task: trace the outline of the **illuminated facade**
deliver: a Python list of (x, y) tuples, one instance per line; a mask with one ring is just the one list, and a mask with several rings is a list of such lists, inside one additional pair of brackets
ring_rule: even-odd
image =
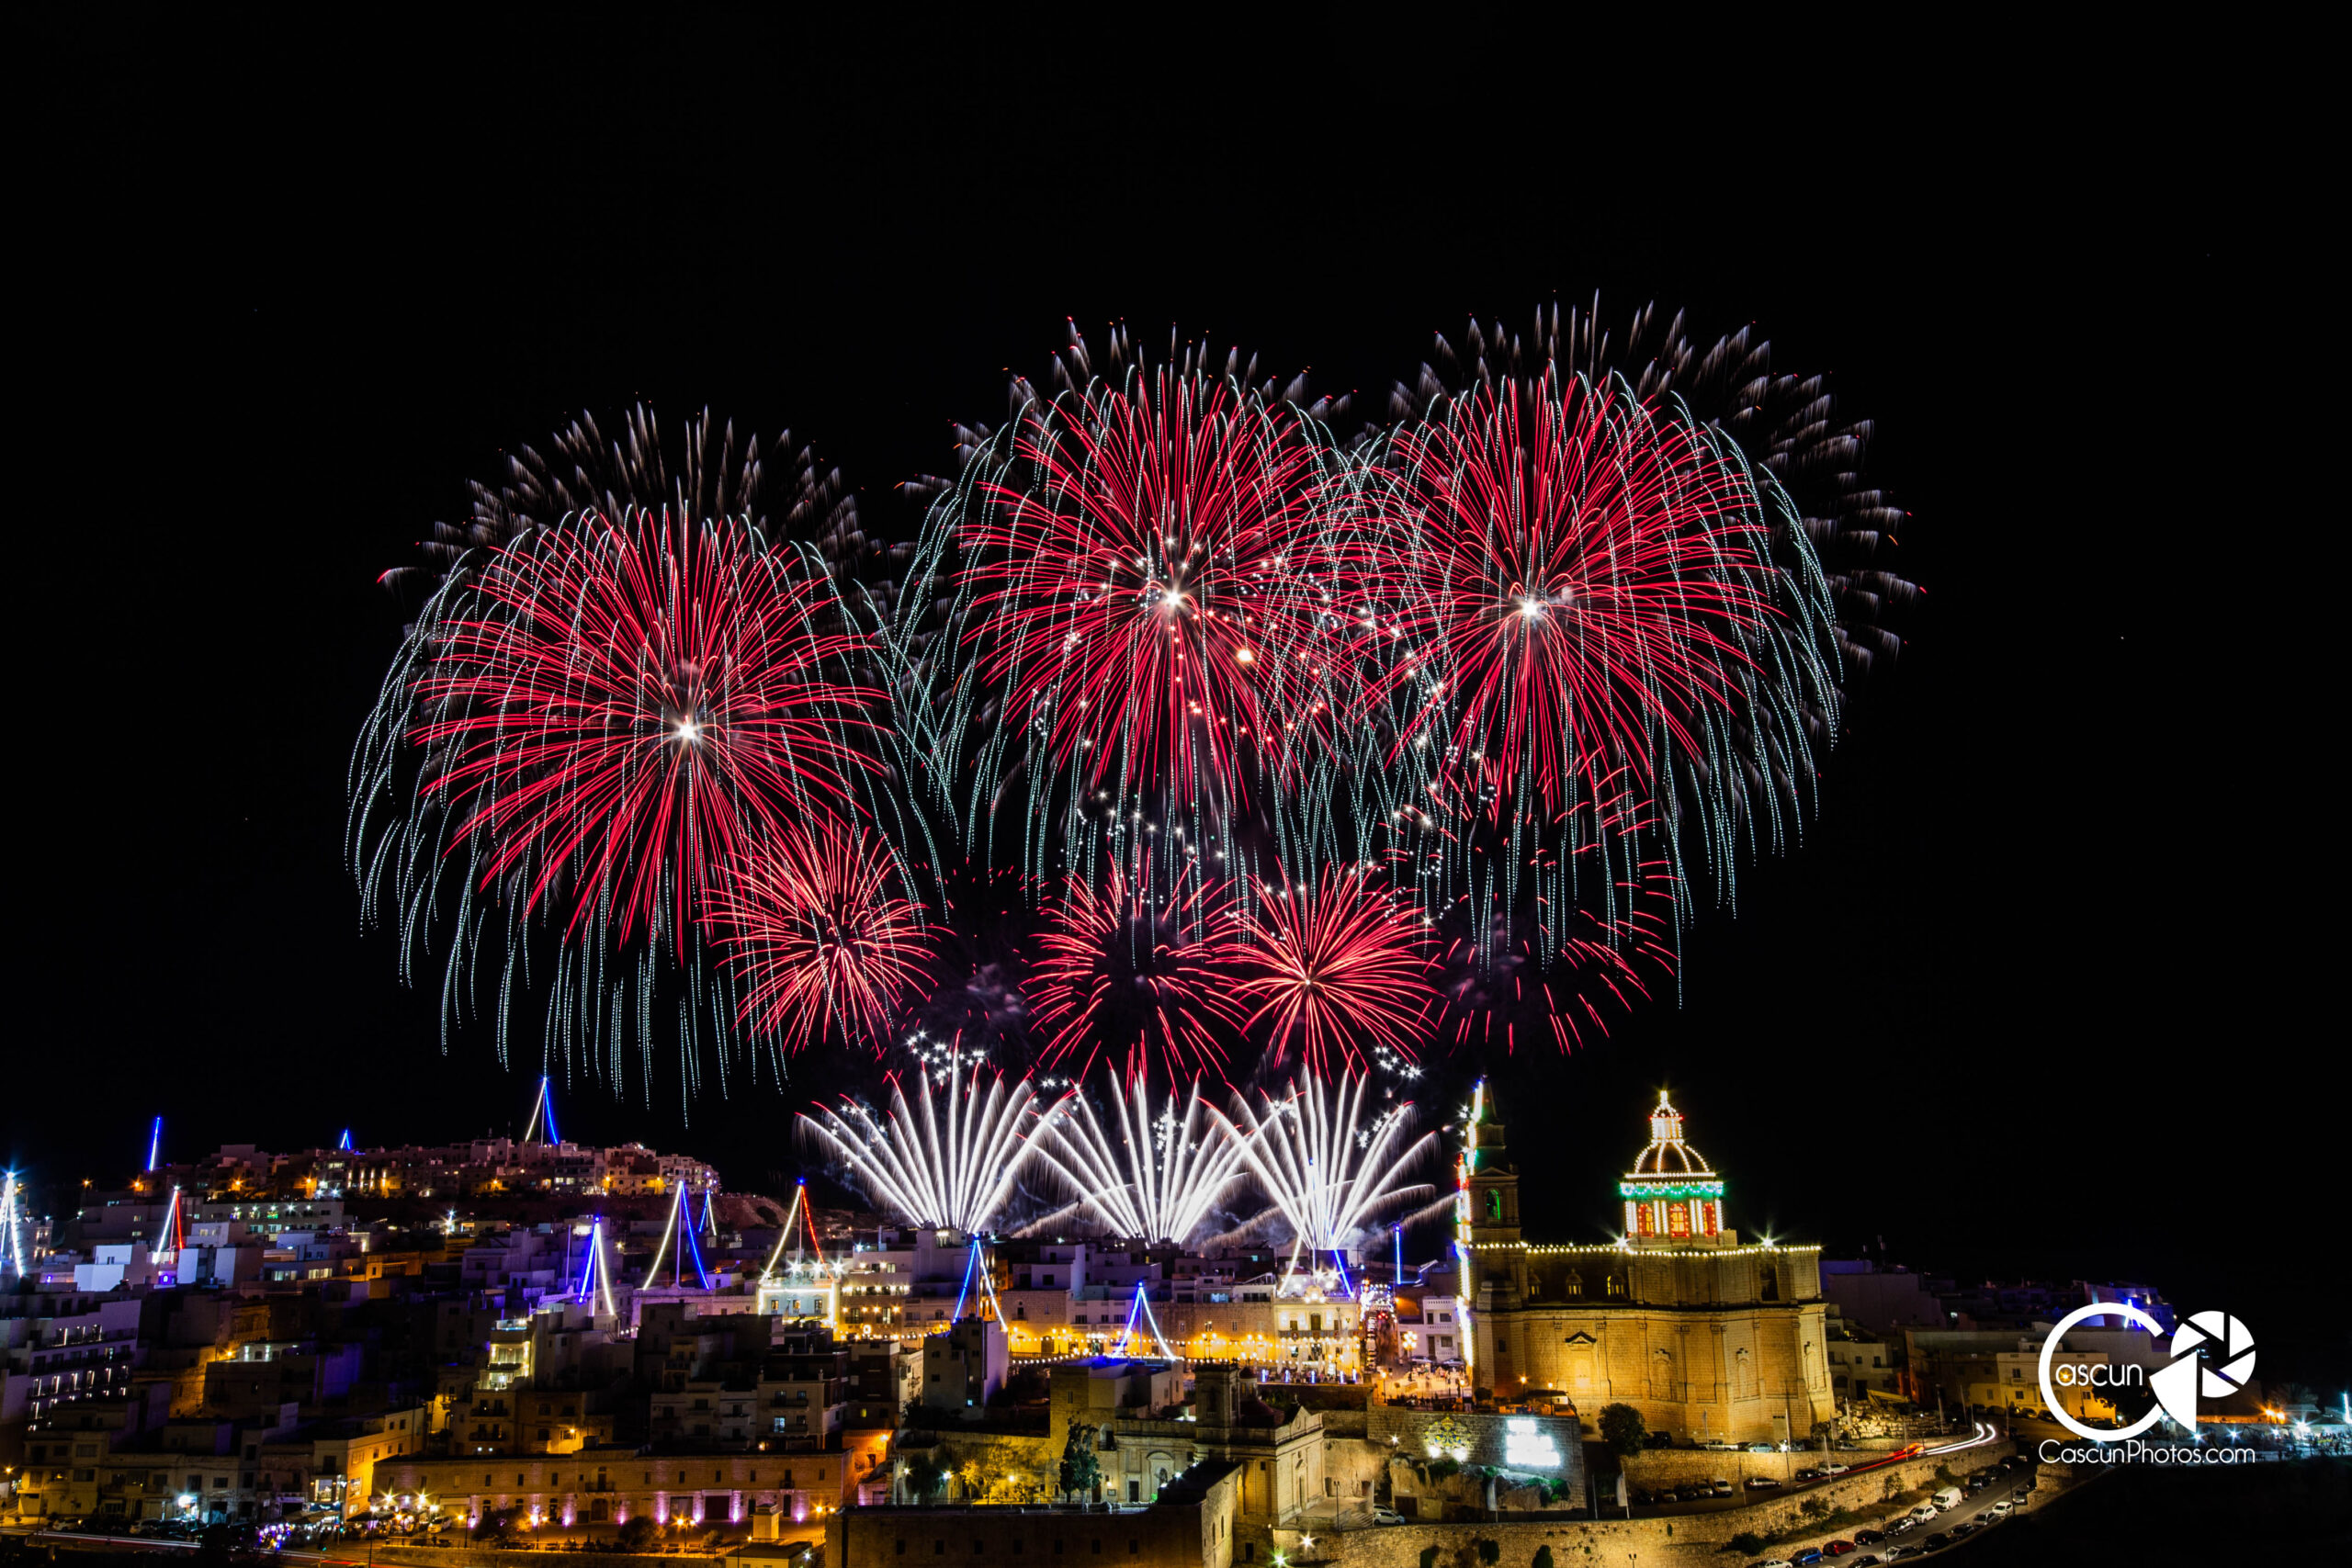
[(1682, 1138), (1681, 1116), (1663, 1098), (1650, 1121), (1651, 1139), (1619, 1188), (1632, 1224), (1618, 1243), (1589, 1246), (1530, 1244), (1520, 1233), (1518, 1182), (1492, 1094), (1481, 1087), (1458, 1172), (1457, 1235), (1462, 1294), (1458, 1301), (1474, 1382), (1506, 1398), (1521, 1390), (1560, 1390), (1581, 1412), (1621, 1402), (1640, 1409), (1649, 1428), (1695, 1441), (1798, 1440), (1835, 1413), (1817, 1247), (1744, 1242), (1724, 1222), (1723, 1180)]

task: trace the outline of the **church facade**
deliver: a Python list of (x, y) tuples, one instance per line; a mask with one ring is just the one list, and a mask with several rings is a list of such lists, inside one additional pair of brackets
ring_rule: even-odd
[(1475, 1382), (1506, 1400), (1542, 1389), (1564, 1393), (1589, 1422), (1602, 1405), (1621, 1402), (1640, 1410), (1650, 1430), (1668, 1432), (1679, 1442), (1799, 1440), (1834, 1415), (1817, 1247), (1745, 1242), (1724, 1222), (1724, 1182), (1683, 1138), (1681, 1116), (1662, 1095), (1650, 1119), (1651, 1140), (1618, 1184), (1627, 1231), (1615, 1245), (1531, 1244), (1521, 1235), (1518, 1184), (1497, 1108), (1482, 1086), (1457, 1176), (1457, 1240), (1461, 1297)]

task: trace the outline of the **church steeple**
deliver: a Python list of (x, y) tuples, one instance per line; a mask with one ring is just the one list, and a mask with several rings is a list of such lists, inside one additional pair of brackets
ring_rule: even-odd
[(1466, 1211), (1461, 1217), (1468, 1229), (1468, 1239), (1474, 1243), (1518, 1243), (1521, 1239), (1518, 1181), (1515, 1168), (1509, 1161), (1504, 1128), (1491, 1086), (1482, 1079), (1474, 1089), (1472, 1111), (1462, 1155), (1461, 1198)]
[(1625, 1238), (1636, 1244), (1702, 1242), (1726, 1238), (1723, 1205), (1724, 1181), (1684, 1139), (1681, 1117), (1663, 1089), (1649, 1120), (1651, 1142), (1634, 1160), (1633, 1168), (1620, 1182), (1620, 1194), (1624, 1205)]

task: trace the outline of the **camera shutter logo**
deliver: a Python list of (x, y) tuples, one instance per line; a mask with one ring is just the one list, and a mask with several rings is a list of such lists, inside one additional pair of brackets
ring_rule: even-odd
[(2256, 1361), (2252, 1336), (2243, 1322), (2218, 1311), (2204, 1311), (2187, 1318), (2171, 1337), (2171, 1360), (2150, 1374), (2148, 1381), (2157, 1404), (2128, 1427), (2110, 1431), (2094, 1429), (2079, 1423), (2063, 1409), (2053, 1382), (2052, 1361), (2065, 1333), (2089, 1318), (2120, 1316), (2158, 1338), (2165, 1334), (2160, 1324), (2140, 1308), (2124, 1303), (2098, 1303), (2074, 1310), (2055, 1325), (2045, 1340), (2039, 1365), (2039, 1385), (2052, 1417), (2072, 1433), (2097, 1442), (2120, 1442), (2147, 1431), (2165, 1414), (2188, 1429), (2196, 1427), (2198, 1394), (2219, 1399), (2237, 1391), (2251, 1378)]

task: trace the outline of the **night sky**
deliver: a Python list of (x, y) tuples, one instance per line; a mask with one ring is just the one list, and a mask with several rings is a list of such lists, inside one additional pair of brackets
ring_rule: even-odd
[[(2343, 1120), (2311, 1016), (2324, 927), (2303, 919), (2302, 773), (2312, 716), (2287, 723), (2299, 529), (2342, 504), (2278, 482), (2301, 438), (2267, 360), (2282, 352), (2278, 241), (2212, 110), (2180, 98), (2068, 107), (2023, 77), (1949, 96), (1843, 67), (1771, 75), (1750, 61), (1653, 61), (1617, 90), (1601, 61), (1502, 39), (1439, 70), (1409, 44), (1252, 62), (1214, 39), (1137, 57), (1069, 38), (1048, 51), (979, 29), (850, 48), (734, 24), (683, 38), (478, 24), (433, 45), (230, 25), (185, 38), (127, 25), (42, 39), (17, 241), (18, 603), (32, 612), (17, 748), (16, 1006), (0, 1149), (45, 1181), (119, 1178), (163, 1112), (171, 1150), (431, 1140), (519, 1130), (537, 1060), (500, 1069), (485, 1031), (441, 1045), (435, 1000), (400, 987), (390, 938), (364, 932), (342, 852), (345, 762), (404, 617), (376, 582), (510, 446), (639, 399), (809, 437), (862, 489), (868, 531), (904, 537), (918, 515), (893, 484), (951, 465), (950, 422), (1001, 417), (1005, 367), (1041, 371), (1067, 317), (1164, 343), (1170, 322), (1372, 404), (1472, 310), (1523, 326), (1539, 302), (1682, 305), (1709, 336), (1748, 320), (1880, 426), (1873, 470), (1909, 512), (1900, 561), (1928, 593), (1826, 767), (1824, 809), (1800, 852), (1745, 874), (1739, 912), (1709, 914), (1689, 939), (1682, 985), (1587, 1051), (1497, 1063), (1534, 1236), (1600, 1239), (1657, 1087), (1673, 1088), (1695, 1145), (1728, 1175), (1733, 1223), (1945, 1271), (2153, 1281), (2185, 1308), (2226, 1307), (2328, 1393), (2351, 1372), (2335, 1260), (2294, 1254), (2341, 1231), (2322, 1169)], [(566, 1134), (696, 1151), (746, 1187), (797, 1171), (788, 1115), (848, 1073), (819, 1062), (789, 1093), (619, 1104), (584, 1085), (560, 1102)], [(1431, 1096), (1450, 1113), (1470, 1064), (1453, 1060)]]

